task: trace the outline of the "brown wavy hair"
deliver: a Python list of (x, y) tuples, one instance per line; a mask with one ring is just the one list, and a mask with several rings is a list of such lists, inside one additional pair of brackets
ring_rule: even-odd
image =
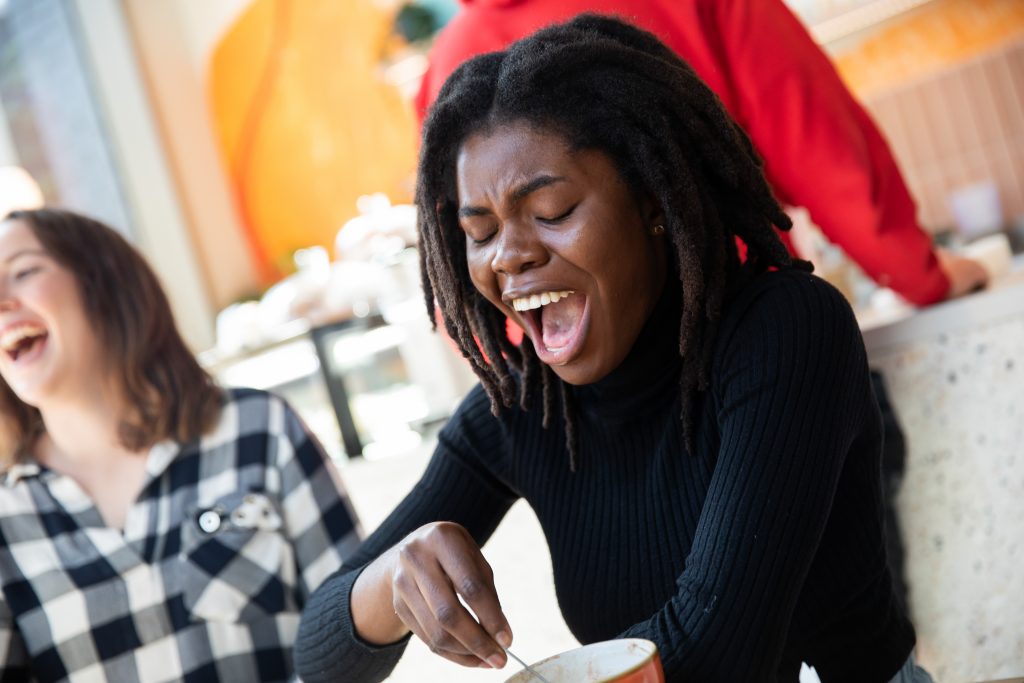
[[(157, 278), (145, 259), (118, 232), (98, 221), (69, 211), (53, 209), (14, 211), (2, 220), (20, 220), (30, 228), (48, 254), (70, 271), (76, 281), (84, 310), (95, 329), (104, 351), (104, 359), (130, 410), (118, 426), (121, 445), (132, 450), (142, 450), (168, 437), (182, 442), (194, 439), (210, 429), (220, 414), (221, 392), (210, 375), (198, 363), (177, 330), (169, 302)], [(29, 454), (36, 439), (45, 429), (39, 410), (21, 401), (5, 381), (0, 378), (0, 472)]]

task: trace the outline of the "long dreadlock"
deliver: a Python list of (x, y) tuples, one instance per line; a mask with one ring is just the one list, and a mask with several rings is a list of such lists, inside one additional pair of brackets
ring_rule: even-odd
[[(706, 389), (713, 345), (723, 304), (730, 285), (773, 267), (810, 270), (810, 263), (792, 259), (773, 228), (788, 229), (792, 224), (773, 196), (752, 143), (724, 109), (717, 97), (680, 58), (651, 34), (616, 19), (589, 14), (541, 30), (500, 52), (482, 55), (463, 64), (447, 79), (424, 125), (417, 186), (422, 282), (427, 307), (436, 328), (435, 300), (447, 331), (471, 364), (488, 395), (494, 415), (517, 402), (526, 410), (541, 400), (544, 427), (549, 426), (561, 402), (571, 466), (575, 470), (578, 446), (571, 392), (549, 367), (540, 362), (528, 337), (517, 347), (506, 338), (504, 316), (473, 287), (467, 267), (465, 237), (457, 220), (456, 158), (461, 145), (473, 133), (513, 122), (524, 122), (564, 135), (573, 150), (596, 149), (607, 153), (635, 195), (650, 194), (661, 209), (682, 296), (678, 351), (683, 361), (680, 379), (684, 444), (693, 453), (696, 396)], [(746, 261), (741, 267), (736, 237), (747, 245)], [(511, 370), (522, 373), (518, 397)]]

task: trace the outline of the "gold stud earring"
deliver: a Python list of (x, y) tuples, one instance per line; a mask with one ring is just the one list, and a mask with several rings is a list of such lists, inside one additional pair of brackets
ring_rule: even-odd
[(651, 235), (655, 236), (659, 236), (665, 234), (665, 227), (661, 224), (657, 224), (652, 227), (649, 231)]

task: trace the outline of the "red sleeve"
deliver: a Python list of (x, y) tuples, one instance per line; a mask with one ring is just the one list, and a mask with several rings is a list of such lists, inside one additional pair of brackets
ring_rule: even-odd
[(915, 207), (887, 145), (873, 122), (845, 87), (831, 63), (797, 19), (779, 0), (715, 0), (721, 36), (721, 48), (736, 98), (735, 113), (766, 161), (766, 174), (782, 202), (807, 208), (812, 218), (830, 240), (842, 247), (874, 280), (887, 285), (915, 304), (924, 305), (944, 299), (950, 285), (932, 250), (930, 237), (917, 225)]
[(414, 102), (417, 116), (421, 125), (445, 81), (462, 62), (479, 54), (503, 49), (518, 36), (514, 34), (506, 36), (501, 33), (498, 27), (492, 26), (486, 21), (482, 21), (479, 12), (471, 12), (464, 7), (440, 32), (430, 50), (428, 68), (424, 75)]
[(545, 25), (566, 20), (584, 11), (596, 11), (608, 13), (622, 13), (630, 3), (618, 0), (475, 0), (463, 3), (460, 10), (438, 35), (430, 51), (428, 69), (423, 78), (415, 102), (416, 110), (421, 124), (448, 76), (464, 61), (476, 55), (505, 49), (512, 42), (530, 34)]

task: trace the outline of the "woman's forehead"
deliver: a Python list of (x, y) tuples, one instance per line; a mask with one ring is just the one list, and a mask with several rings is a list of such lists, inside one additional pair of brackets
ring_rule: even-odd
[(24, 252), (39, 251), (44, 251), (42, 246), (36, 234), (24, 220), (18, 219), (9, 219), (0, 222), (0, 263), (5, 263), (12, 258)]
[[(604, 154), (594, 150), (574, 150), (567, 139), (559, 133), (527, 124), (514, 123), (491, 127), (468, 136), (460, 147), (456, 162), (456, 184), (460, 202), (464, 202), (478, 196), (513, 196), (525, 186), (539, 178), (555, 178), (570, 182), (605, 181), (611, 163)], [(596, 157), (604, 157), (604, 163), (597, 162)]]
[(525, 162), (544, 160), (561, 159), (571, 156), (571, 147), (569, 142), (563, 135), (548, 129), (522, 122), (512, 122), (492, 125), (473, 132), (465, 137), (459, 147), (456, 159), (458, 165), (470, 160), (476, 163), (485, 162), (497, 156), (506, 161), (510, 159)]

